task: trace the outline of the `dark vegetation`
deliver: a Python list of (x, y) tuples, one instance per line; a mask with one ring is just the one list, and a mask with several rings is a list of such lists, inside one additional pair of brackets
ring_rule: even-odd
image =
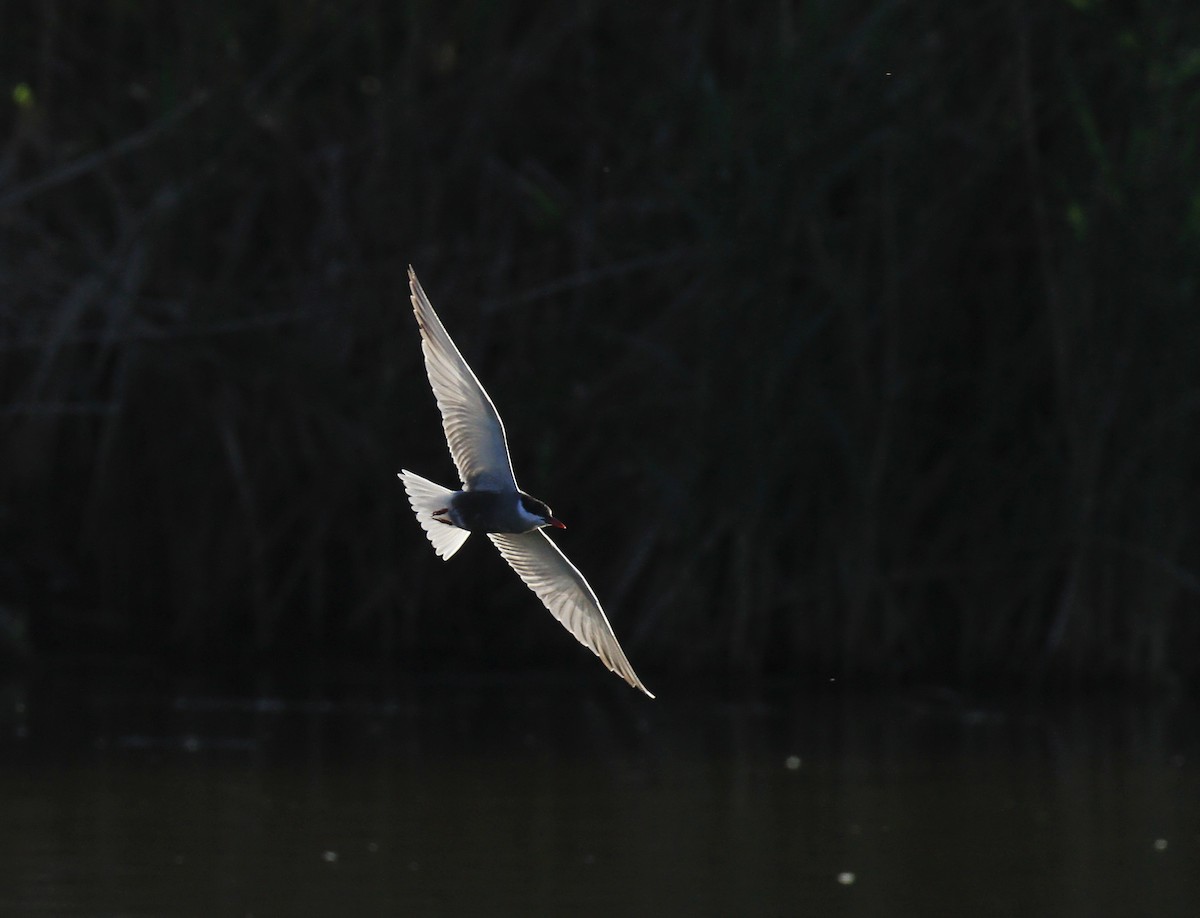
[(407, 669), (590, 665), (481, 539), (445, 566), (425, 544), (394, 474), (402, 465), (450, 484), (453, 475), (424, 373), (403, 275), (410, 262), (507, 419), (519, 479), (571, 525), (559, 541), (596, 585), (629, 655), (642, 674), (724, 673), (986, 682), (1167, 684), (1194, 681), (1200, 665), (1200, 4), (1009, 0), (918, 3), (126, 3), (0, 5), (0, 489), (0, 639), (8, 659), (66, 652), (163, 654), (172, 659), (365, 659)]

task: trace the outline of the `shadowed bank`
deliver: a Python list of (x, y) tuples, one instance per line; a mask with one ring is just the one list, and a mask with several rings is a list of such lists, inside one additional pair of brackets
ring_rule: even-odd
[(82, 651), (230, 661), (370, 658), (405, 671), (558, 666), (571, 645), (495, 559), (457, 558), (458, 570), (432, 563), (393, 474), (400, 462), (449, 478), (406, 306), (404, 266), (415, 265), (470, 359), (504, 409), (524, 482), (572, 525), (561, 544), (597, 588), (626, 650), (664, 694), (663, 674), (790, 674), (959, 683), (1191, 683), (1200, 656), (1196, 535), (1200, 392), (1196, 376), (1200, 94), (1195, 78), (1195, 6), (997, 1), (978, 4), (674, 5), (96, 5), (69, 17), (40, 4), (8, 4), (0, 16), (6, 103), (0, 162), (0, 651), (8, 660)]

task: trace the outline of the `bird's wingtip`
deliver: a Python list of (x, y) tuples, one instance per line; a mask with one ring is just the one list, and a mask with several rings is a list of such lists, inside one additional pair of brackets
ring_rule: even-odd
[(617, 673), (623, 676), (629, 685), (642, 692), (651, 699), (655, 699), (655, 694), (650, 691), (641, 681), (639, 677), (630, 670), (629, 674)]

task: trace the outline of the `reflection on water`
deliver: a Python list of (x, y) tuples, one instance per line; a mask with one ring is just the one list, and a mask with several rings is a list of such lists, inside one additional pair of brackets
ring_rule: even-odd
[(752, 701), (732, 701), (665, 684), (654, 703), (613, 682), (459, 681), (386, 688), (363, 683), (290, 694), (264, 686), (246, 699), (176, 684), (148, 691), (136, 677), (100, 685), (58, 676), (0, 692), (0, 915), (948, 915), (1192, 915), (1200, 895), (1200, 789), (1196, 722), (1189, 703), (1137, 704), (1106, 699), (1084, 704), (967, 706), (948, 696), (863, 697), (766, 692)]

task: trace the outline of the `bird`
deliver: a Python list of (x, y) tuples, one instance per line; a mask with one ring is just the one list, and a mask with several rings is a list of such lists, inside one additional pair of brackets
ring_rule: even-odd
[(412, 306), (421, 335), (424, 360), (451, 454), (463, 486), (457, 490), (446, 488), (405, 469), (398, 473), (418, 521), (439, 557), (448, 561), (474, 532), (485, 533), (506, 561), (560, 623), (611, 670), (635, 688), (654, 698), (634, 671), (620, 645), (596, 595), (580, 571), (542, 530), (546, 528), (566, 529), (545, 503), (518, 488), (509, 453), (505, 429), (494, 403), (447, 332), (410, 265), (408, 275)]

